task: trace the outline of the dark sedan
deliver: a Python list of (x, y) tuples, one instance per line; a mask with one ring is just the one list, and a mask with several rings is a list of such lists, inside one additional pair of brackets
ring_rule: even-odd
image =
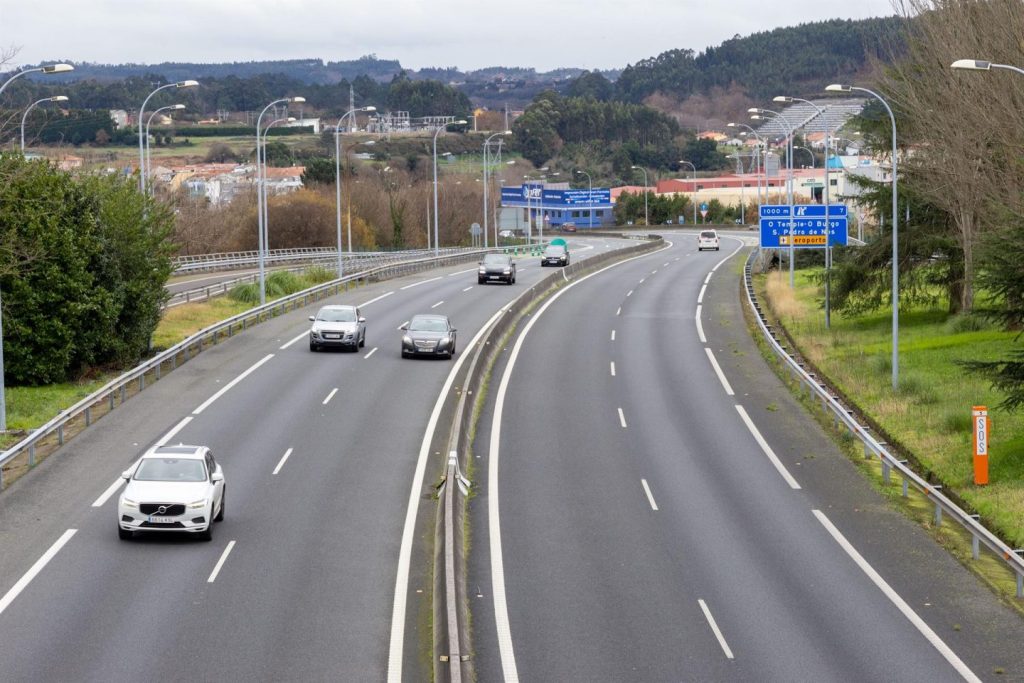
[(516, 280), (516, 264), (508, 254), (494, 254), (487, 254), (479, 264), (478, 273), (478, 284), (484, 284), (488, 282), (500, 282), (504, 281), (508, 284), (514, 284)]
[(541, 266), (567, 266), (569, 263), (569, 253), (566, 247), (562, 245), (549, 245), (544, 251), (541, 260)]
[(456, 351), (456, 332), (447, 316), (430, 314), (415, 315), (407, 324), (400, 327), (404, 333), (402, 338), (401, 353), (403, 358), (422, 356), (452, 358)]

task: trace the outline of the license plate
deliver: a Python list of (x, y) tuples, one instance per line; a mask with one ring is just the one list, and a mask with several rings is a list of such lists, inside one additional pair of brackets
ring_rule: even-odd
[(336, 339), (340, 338), (341, 334), (325, 334), (324, 337), (328, 339)]
[(496, 275), (493, 275), (489, 276), (489, 279), (500, 279), (500, 276)]
[(151, 523), (160, 523), (167, 524), (174, 523), (178, 521), (175, 517), (171, 517), (150, 516), (148, 520)]

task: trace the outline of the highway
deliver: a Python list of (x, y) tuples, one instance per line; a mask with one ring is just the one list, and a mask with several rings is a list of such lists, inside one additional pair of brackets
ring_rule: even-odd
[[(0, 495), (0, 679), (6, 681), (235, 680), (384, 680), (391, 661), (406, 680), (426, 680), (430, 669), (427, 623), (431, 561), (421, 540), (433, 524), (432, 492), (441, 464), (420, 453), (429, 417), (454, 363), (443, 361), (399, 359), (399, 326), (417, 312), (447, 313), (459, 329), (460, 352), (495, 312), (551, 270), (539, 268), (539, 258), (520, 257), (516, 286), (479, 286), (473, 263), (366, 286), (322, 302), (360, 304), (368, 321), (367, 345), (357, 353), (308, 351), (309, 307), (275, 318), (198, 355), (83, 433)], [(158, 442), (208, 444), (226, 472), (225, 521), (215, 527), (212, 543), (163, 535), (118, 541), (115, 513), (120, 475), (148, 446)], [(573, 239), (575, 260), (634, 242), (626, 240)]]
[(615, 265), (563, 289), (516, 331), (490, 381), (490, 394), (474, 441), (474, 496), (469, 504), (473, 533), (468, 583), (475, 671), (480, 681), (891, 681), (1024, 680), (1024, 622), (927, 535), (884, 501), (772, 374), (750, 337), (742, 316), (740, 234), (722, 239), (722, 252), (696, 253), (695, 236), (666, 233), (672, 247)]

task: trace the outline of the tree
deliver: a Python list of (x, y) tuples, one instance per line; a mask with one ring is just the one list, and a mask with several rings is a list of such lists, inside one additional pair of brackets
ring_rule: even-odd
[(211, 144), (205, 159), (206, 163), (226, 163), (239, 161), (239, 157), (230, 146), (222, 142), (215, 142)]
[(604, 101), (611, 99), (614, 93), (614, 85), (598, 71), (585, 71), (573, 81), (566, 92), (567, 97), (589, 99)]
[(312, 184), (331, 185), (336, 182), (336, 165), (334, 160), (322, 157), (318, 157), (306, 161), (302, 178), (303, 184), (307, 186)]

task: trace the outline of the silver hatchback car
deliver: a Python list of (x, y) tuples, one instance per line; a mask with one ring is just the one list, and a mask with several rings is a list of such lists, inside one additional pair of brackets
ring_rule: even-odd
[(365, 346), (366, 334), (366, 320), (356, 306), (350, 305), (328, 305), (322, 307), (316, 316), (310, 316), (309, 320), (313, 323), (309, 335), (309, 347), (311, 351), (333, 347), (348, 348), (354, 351), (361, 347)]

